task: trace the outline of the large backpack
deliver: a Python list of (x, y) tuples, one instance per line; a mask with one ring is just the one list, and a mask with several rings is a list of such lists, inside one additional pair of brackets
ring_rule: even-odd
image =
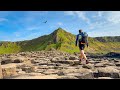
[(79, 38), (78, 39), (80, 44), (86, 44), (87, 43), (87, 39), (88, 35), (86, 32), (81, 32), (83, 33), (79, 34)]

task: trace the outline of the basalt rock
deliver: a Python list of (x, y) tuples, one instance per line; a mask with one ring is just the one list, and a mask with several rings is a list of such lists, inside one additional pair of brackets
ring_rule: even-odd
[(81, 63), (79, 60), (79, 53), (70, 54), (62, 52), (56, 51), (57, 50), (53, 51), (53, 50), (51, 51), (39, 51), (23, 52), (15, 54), (10, 54), (0, 55), (0, 60), (2, 65), (0, 67), (0, 78), (7, 79), (7, 78), (18, 79), (16, 78), (23, 79), (38, 79), (42, 78), (48, 79), (52, 78), (57, 79), (115, 79), (120, 78), (120, 62), (119, 58), (100, 57), (91, 57), (90, 53), (89, 55), (88, 53), (87, 55), (89, 63), (87, 64), (85, 64), (85, 60), (84, 59)]

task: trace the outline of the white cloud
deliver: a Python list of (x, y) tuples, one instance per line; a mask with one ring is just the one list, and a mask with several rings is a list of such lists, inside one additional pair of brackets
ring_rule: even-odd
[(5, 18), (0, 18), (0, 22), (7, 21), (9, 20)]
[(36, 35), (31, 32), (35, 30), (37, 31), (34, 31), (38, 33), (38, 30), (42, 27), (38, 26), (31, 26), (24, 28), (24, 32), (23, 29), (19, 30), (18, 31), (13, 33), (16, 37), (21, 37), (28, 34), (29, 32), (31, 34), (32, 33), (32, 35), (36, 36)]
[(101, 17), (102, 17), (104, 12), (102, 11), (98, 11), (98, 16)]
[[(23, 16), (19, 17), (13, 15), (14, 20), (13, 20), (8, 24), (14, 25), (12, 30), (16, 30), (16, 31), (11, 37), (14, 39), (18, 40), (22, 39), (21, 40), (34, 38), (47, 33), (58, 28), (59, 27), (61, 27), (67, 31), (73, 33), (78, 33), (78, 29), (80, 28), (86, 31), (91, 36), (106, 36), (111, 35), (109, 36), (116, 35), (120, 35), (120, 29), (119, 31), (120, 25), (120, 11), (95, 11), (91, 12), (81, 11), (65, 11), (64, 13), (65, 15), (69, 15), (66, 19), (66, 17), (61, 21), (57, 21), (57, 23), (54, 22), (54, 18), (52, 23), (43, 24), (45, 23), (43, 23), (47, 17), (44, 16), (46, 16), (44, 12), (39, 12), (38, 14), (36, 10), (35, 12), (29, 11), (31, 12), (25, 12)], [(0, 14), (0, 22), (7, 21), (6, 17), (2, 17)], [(48, 28), (46, 27), (50, 27), (51, 30), (43, 29), (43, 27)], [(68, 19), (75, 20), (72, 22), (68, 22)], [(10, 38), (6, 38), (7, 40)], [(41, 31), (44, 30), (43, 32)], [(2, 33), (1, 36), (3, 35)], [(8, 36), (10, 35), (5, 35)], [(61, 19), (60, 17), (59, 19)], [(0, 24), (2, 24), (1, 22)], [(71, 19), (72, 18), (74, 19)], [(77, 20), (78, 19), (80, 20)]]
[(102, 14), (101, 16), (99, 12), (98, 11), (99, 15), (96, 17), (100, 19), (96, 21), (98, 22), (96, 23), (91, 23), (88, 28), (89, 29), (87, 30), (92, 29), (92, 33), (90, 30), (89, 32), (91, 35), (96, 36), (119, 36), (120, 34), (120, 30), (119, 32), (120, 24), (119, 26), (120, 22), (120, 12), (118, 11), (105, 11), (107, 12), (103, 11), (105, 12), (101, 12)]
[(64, 11), (65, 15), (70, 15), (74, 16), (77, 15), (77, 17), (83, 20), (89, 24), (90, 23), (90, 19), (86, 16), (86, 12), (84, 11), (65, 11), (65, 13)]
[(27, 27), (25, 30), (31, 31), (40, 29), (42, 27), (38, 26), (29, 26), (31, 27)]
[(86, 17), (86, 12), (79, 11), (75, 11), (75, 14), (77, 14), (77, 16), (85, 21), (89, 24), (90, 23), (90, 19)]
[(111, 23), (117, 24), (120, 23), (120, 11), (108, 11), (107, 14), (107, 20)]
[(120, 36), (120, 32), (119, 34), (118, 30), (113, 31), (113, 30), (109, 28), (109, 31), (108, 29), (102, 30), (98, 29), (100, 30), (96, 31), (88, 32), (88, 35), (92, 37), (105, 36)]
[(19, 32), (14, 32), (14, 34), (17, 38), (18, 37), (22, 34)]
[(88, 26), (88, 32), (89, 36), (95, 37), (102, 36), (120, 36), (120, 29), (119, 31), (120, 26), (117, 24), (112, 24), (107, 22), (105, 23), (102, 24), (102, 23), (95, 24), (97, 25), (93, 24), (94, 25), (93, 28), (94, 26), (96, 27), (91, 30), (90, 30)]
[(57, 25), (62, 26), (64, 24), (62, 22), (58, 22)]
[(74, 11), (65, 11), (64, 14), (67, 15), (75, 15)]
[(14, 42), (19, 41), (23, 41), (27, 39), (23, 37), (20, 37), (16, 38), (18, 37), (12, 39), (9, 41), (16, 41)]
[[(92, 19), (94, 19), (94, 22), (93, 22), (89, 25), (87, 29), (90, 30), (95, 30), (93, 31), (97, 33), (96, 36), (98, 35), (98, 36), (102, 35), (100, 36), (105, 35), (113, 35), (113, 34), (114, 33), (114, 36), (115, 35), (119, 35), (117, 34), (115, 34), (115, 31), (119, 29), (119, 27), (118, 27), (120, 23), (120, 12), (116, 11), (118, 12), (114, 11), (98, 11), (96, 17)], [(113, 33), (110, 33), (110, 32), (114, 32)], [(119, 34), (120, 36), (120, 34), (118, 31)], [(100, 35), (99, 33), (100, 31)]]
[(41, 34), (40, 30), (39, 32), (30, 33), (32, 32), (27, 32), (27, 31), (23, 33), (20, 31), (18, 32), (14, 32), (15, 38), (11, 37), (14, 38), (10, 41), (18, 41), (27, 40), (31, 40), (31, 39), (39, 37)]
[(25, 39), (23, 40), (27, 39), (25, 40), (30, 40), (36, 38), (38, 38), (41, 34), (41, 32), (33, 32), (35, 33), (31, 33), (23, 38)]
[(97, 21), (93, 23), (91, 23), (89, 24), (88, 29), (93, 30), (91, 29), (96, 29), (97, 32), (97, 28), (98, 29), (102, 28), (100, 29), (104, 28), (105, 25), (107, 29), (108, 24), (110, 26), (112, 26), (107, 23), (109, 22), (103, 21), (104, 22)]

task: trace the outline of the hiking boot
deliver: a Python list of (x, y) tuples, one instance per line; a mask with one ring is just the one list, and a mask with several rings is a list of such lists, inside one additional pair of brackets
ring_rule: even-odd
[(87, 65), (89, 63), (87, 59), (86, 62)]

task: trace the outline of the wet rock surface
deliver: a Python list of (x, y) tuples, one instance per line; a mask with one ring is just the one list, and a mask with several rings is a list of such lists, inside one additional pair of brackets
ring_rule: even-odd
[(81, 64), (79, 61), (79, 54), (69, 54), (64, 52), (52, 51), (37, 51), (35, 52), (23, 52), (15, 54), (4, 55), (0, 55), (0, 79), (115, 79), (120, 78), (120, 59), (118, 58), (112, 58), (106, 57), (100, 58), (102, 57), (95, 58), (88, 56), (89, 63), (87, 64), (86, 65), (84, 59)]

